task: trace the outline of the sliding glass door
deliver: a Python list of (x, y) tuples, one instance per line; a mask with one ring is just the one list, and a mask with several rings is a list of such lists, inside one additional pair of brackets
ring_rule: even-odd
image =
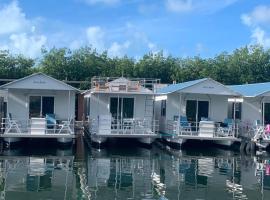
[(29, 116), (30, 118), (35, 117), (45, 117), (47, 113), (48, 114), (54, 114), (54, 97), (44, 96), (30, 96), (29, 99)]
[(116, 119), (121, 120), (125, 118), (133, 118), (134, 116), (134, 98), (122, 98), (112, 97), (110, 100), (110, 113), (111, 113), (113, 118)]
[(209, 101), (190, 100), (189, 100), (187, 100), (186, 103), (186, 114), (188, 121), (192, 123), (192, 126), (197, 127), (199, 122), (204, 118), (208, 118), (209, 116)]
[(270, 103), (263, 103), (263, 116), (264, 122), (263, 120), (264, 124), (264, 125), (269, 124), (270, 124)]

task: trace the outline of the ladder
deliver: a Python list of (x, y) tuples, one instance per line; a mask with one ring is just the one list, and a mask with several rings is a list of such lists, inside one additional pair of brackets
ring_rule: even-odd
[(151, 96), (147, 95), (145, 99), (145, 103), (144, 116), (145, 119), (151, 121), (153, 116), (154, 100), (153, 96)]

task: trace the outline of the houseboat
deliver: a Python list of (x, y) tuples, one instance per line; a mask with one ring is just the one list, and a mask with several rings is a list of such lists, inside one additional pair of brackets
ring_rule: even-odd
[(1, 105), (7, 105), (1, 110), (5, 110), (1, 125), (2, 134), (0, 136), (8, 143), (19, 141), (23, 138), (55, 138), (59, 142), (64, 143), (71, 142), (74, 136), (75, 96), (79, 91), (75, 88), (61, 81), (55, 79), (42, 73), (36, 73), (31, 75), (0, 86), (2, 96), (3, 104)]
[(154, 85), (159, 83), (159, 79), (129, 79), (122, 77), (118, 78), (98, 77), (93, 77), (91, 81), (91, 89), (84, 93), (85, 101), (86, 115), (88, 118), (88, 128), (92, 142), (100, 144), (103, 143), (109, 138), (133, 138), (145, 144), (151, 144), (158, 136), (158, 125), (154, 118), (154, 101), (155, 93), (154, 91), (155, 87)]
[(242, 104), (241, 115), (242, 115), (241, 134), (245, 137), (250, 139), (257, 144), (258, 148), (259, 147), (265, 148), (269, 146), (270, 142), (270, 86), (270, 82), (263, 83), (259, 83), (239, 85), (233, 85), (228, 87), (239, 93), (243, 96), (244, 100)]
[(188, 140), (192, 140), (211, 141), (218, 144), (229, 146), (236, 142), (241, 140), (238, 137), (238, 122), (241, 116), (239, 116), (239, 105), (243, 100), (240, 94), (210, 78), (204, 78), (197, 80), (169, 85), (158, 90), (155, 104), (156, 108), (156, 118), (159, 122), (160, 128), (159, 128), (166, 142), (175, 144), (179, 147)]

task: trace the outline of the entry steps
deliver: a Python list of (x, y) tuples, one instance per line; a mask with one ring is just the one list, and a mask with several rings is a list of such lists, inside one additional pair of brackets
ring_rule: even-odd
[(30, 131), (31, 134), (36, 134), (40, 135), (41, 134), (45, 134), (46, 128), (46, 119), (44, 118), (31, 118), (31, 122)]

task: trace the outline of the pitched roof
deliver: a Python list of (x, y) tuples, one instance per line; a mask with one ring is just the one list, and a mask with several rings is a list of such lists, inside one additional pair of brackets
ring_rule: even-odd
[(35, 73), (25, 77), (16, 80), (0, 86), (0, 89), (7, 89), (11, 88), (16, 89), (39, 89), (58, 90), (68, 90), (79, 91), (78, 89), (74, 87), (56, 79), (49, 76), (40, 72), (39, 73)]
[(164, 94), (172, 93), (186, 88), (197, 84), (202, 82), (208, 79), (206, 78), (202, 78), (204, 79), (200, 79), (186, 82), (175, 84), (168, 85), (167, 87), (164, 87), (158, 90), (157, 93)]
[(263, 83), (256, 83), (252, 84), (236, 85), (231, 85), (228, 87), (235, 91), (243, 95), (243, 96), (250, 97), (255, 97), (261, 95), (262, 95), (267, 92), (270, 92), (270, 82), (267, 82)]

